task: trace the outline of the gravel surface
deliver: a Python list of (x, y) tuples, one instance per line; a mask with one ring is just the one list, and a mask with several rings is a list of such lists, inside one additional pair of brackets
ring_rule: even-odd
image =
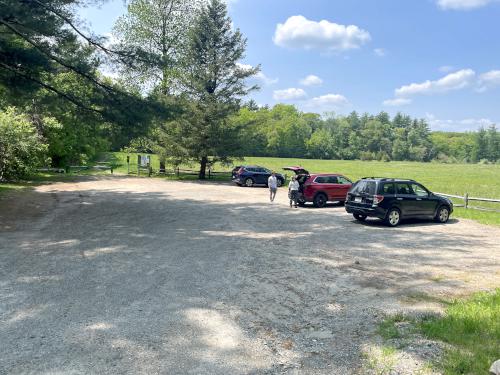
[[(288, 208), (285, 189), (280, 189), (276, 202), (269, 204), (267, 188), (240, 188), (227, 184), (184, 182), (118, 177), (101, 177), (41, 186), (28, 193), (13, 193), (0, 199), (0, 374), (269, 374), (273, 373), (358, 374), (371, 372), (364, 366), (367, 348), (376, 345), (375, 330), (383, 315), (402, 311), (409, 314), (439, 312), (440, 305), (424, 295), (448, 297), (500, 285), (500, 229), (455, 218), (445, 225), (417, 221), (389, 229), (373, 219), (359, 224), (337, 204), (324, 209)], [(412, 363), (419, 360), (416, 349), (410, 353)]]

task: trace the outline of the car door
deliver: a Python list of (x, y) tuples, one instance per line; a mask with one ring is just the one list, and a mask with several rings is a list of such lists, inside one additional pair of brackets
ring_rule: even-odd
[(337, 177), (335, 176), (325, 176), (324, 179), (325, 181), (324, 186), (324, 190), (326, 191), (328, 198), (329, 201), (335, 201), (338, 199), (338, 195), (336, 187), (338, 182)]
[(396, 182), (396, 199), (401, 210), (402, 215), (408, 217), (417, 215), (416, 210), (416, 200), (417, 196), (413, 192), (411, 187), (411, 183), (405, 182)]
[(270, 174), (268, 174), (266, 169), (264, 168), (258, 167), (260, 168), (256, 168), (255, 179), (256, 177), (256, 183), (259, 184), (267, 184), (267, 179)]
[(411, 186), (413, 192), (416, 196), (415, 209), (415, 215), (424, 216), (433, 216), (436, 208), (436, 204), (437, 204), (436, 200), (432, 198), (430, 192), (421, 185), (416, 183), (412, 183)]
[(267, 184), (268, 177), (270, 176), (270, 173), (268, 174), (266, 169), (264, 168), (259, 168), (258, 171), (259, 184)]
[(328, 176), (317, 176), (314, 180), (314, 189), (315, 193), (320, 192), (325, 193), (327, 196), (327, 200), (331, 200), (330, 196), (331, 192), (329, 190)]

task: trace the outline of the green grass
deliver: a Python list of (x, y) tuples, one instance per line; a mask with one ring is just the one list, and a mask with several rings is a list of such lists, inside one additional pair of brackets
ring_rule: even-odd
[(400, 322), (405, 321), (405, 316), (398, 314), (393, 316), (392, 316), (385, 319), (380, 323), (377, 332), (380, 336), (386, 340), (401, 338), (402, 336), (401, 332), (397, 329), (396, 324)]
[(420, 334), (430, 339), (446, 343), (443, 354), (438, 362), (430, 364), (440, 372), (446, 375), (465, 374), (487, 374), (489, 367), (496, 360), (500, 358), (500, 287), (492, 292), (480, 292), (469, 298), (450, 301), (430, 296), (424, 299), (440, 302), (446, 308), (443, 315), (432, 315), (418, 319), (405, 316), (400, 314), (388, 317), (379, 324), (377, 332), (387, 343), (391, 340), (403, 338), (403, 334), (398, 328), (398, 322), (405, 322), (411, 325), (405, 329), (412, 334), (405, 339), (405, 345), (412, 345), (412, 338), (414, 333)]
[[(234, 165), (245, 164), (257, 164), (284, 173), (283, 167), (293, 165), (299, 165), (312, 172), (334, 172), (341, 173), (353, 180), (368, 176), (412, 178), (422, 183), (432, 191), (463, 196), (466, 192), (473, 197), (495, 198), (500, 199), (500, 165), (470, 164), (450, 164), (407, 162), (348, 161), (342, 160), (324, 160), (281, 158), (249, 157), (244, 160), (235, 161)], [(470, 209), (456, 208), (453, 216), (472, 219), (485, 224), (500, 225), (500, 212), (489, 212)], [(126, 153), (110, 153), (109, 159), (114, 164), (116, 173), (127, 173)], [(500, 204), (470, 203), (474, 205), (493, 208), (500, 210)], [(159, 170), (159, 162), (155, 155), (152, 155), (152, 166), (154, 170)], [(225, 167), (216, 165), (214, 169), (218, 171), (229, 171), (232, 167)], [(131, 163), (136, 162), (136, 155), (131, 153)], [(197, 165), (187, 166), (181, 168), (197, 169)], [(195, 176), (182, 176), (186, 179), (195, 179)], [(463, 204), (463, 200), (454, 200), (454, 202)], [(292, 172), (286, 172), (289, 177)]]
[(453, 301), (447, 308), (444, 317), (431, 317), (418, 324), (421, 331), (427, 337), (445, 342), (450, 346), (445, 352), (444, 356), (439, 364), (445, 374), (487, 374), (490, 364), (500, 358), (500, 288), (491, 293), (478, 293), (469, 299)]

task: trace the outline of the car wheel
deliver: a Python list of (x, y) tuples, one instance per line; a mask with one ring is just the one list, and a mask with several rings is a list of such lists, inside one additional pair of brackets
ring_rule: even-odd
[(364, 221), (368, 218), (367, 217), (366, 215), (357, 214), (353, 214), (353, 216), (356, 220), (360, 221)]
[(254, 182), (252, 178), (249, 178), (245, 179), (245, 186), (248, 187), (252, 187), (254, 184)]
[(327, 198), (325, 194), (317, 194), (314, 199), (313, 203), (315, 207), (320, 208), (321, 208), (325, 207), (327, 202)]
[(385, 223), (391, 227), (395, 227), (400, 223), (401, 219), (401, 213), (399, 209), (395, 208), (391, 208), (388, 212), (385, 219)]
[(435, 221), (441, 223), (446, 223), (449, 219), (449, 208), (445, 206), (441, 206), (438, 210), (435, 219)]
[(283, 185), (283, 181), (281, 179), (277, 179), (277, 187), (281, 187)]

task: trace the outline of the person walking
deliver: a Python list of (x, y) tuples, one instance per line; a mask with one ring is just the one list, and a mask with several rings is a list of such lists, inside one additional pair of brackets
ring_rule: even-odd
[(277, 180), (276, 173), (273, 171), (271, 175), (268, 179), (268, 185), (270, 192), (270, 202), (273, 202), (275, 198), (277, 190), (277, 186), (278, 182)]
[(292, 201), (293, 203), (295, 208), (297, 208), (298, 201), (299, 187), (300, 187), (299, 183), (296, 178), (296, 176), (293, 176), (291, 181), (290, 182), (288, 187), (289, 191), (290, 203), (290, 207), (292, 207)]

